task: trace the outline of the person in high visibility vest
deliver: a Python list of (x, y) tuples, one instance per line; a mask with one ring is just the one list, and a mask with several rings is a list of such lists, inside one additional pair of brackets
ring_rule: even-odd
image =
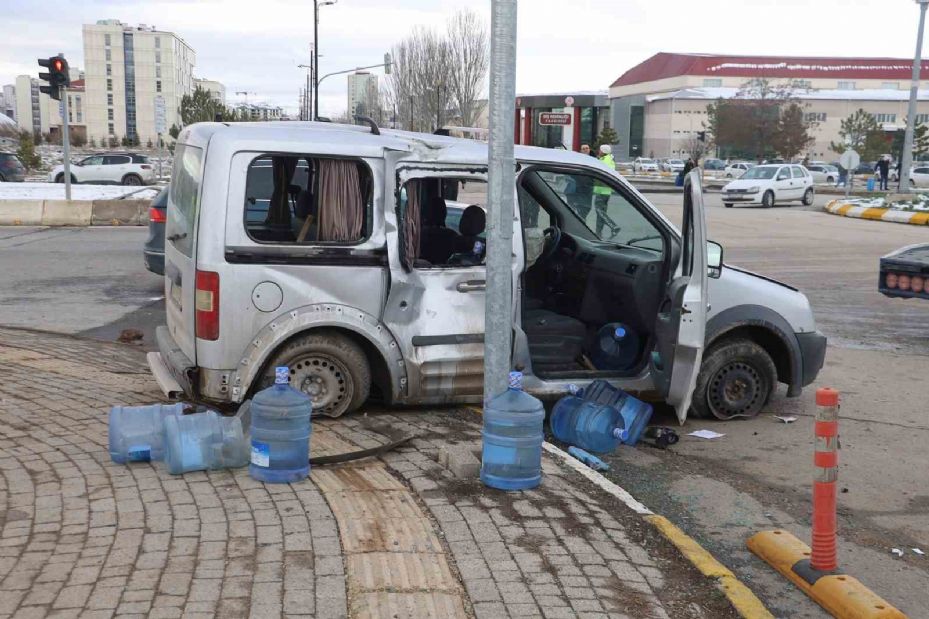
[[(598, 236), (602, 236), (602, 231), (607, 222), (605, 216), (612, 190), (607, 186), (596, 182), (594, 189), (594, 204), (596, 212), (596, 232)], [(604, 144), (599, 147), (600, 156), (598, 160), (615, 170), (615, 162), (612, 155), (612, 148), (609, 144)]]

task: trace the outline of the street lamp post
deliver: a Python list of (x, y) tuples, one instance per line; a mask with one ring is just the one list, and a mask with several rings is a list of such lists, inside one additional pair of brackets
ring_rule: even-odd
[(313, 64), (315, 68), (314, 75), (314, 80), (313, 111), (311, 120), (317, 120), (319, 113), (318, 106), (319, 100), (319, 82), (318, 77), (319, 69), (318, 58), (319, 46), (318, 31), (319, 19), (318, 12), (320, 6), (323, 6), (336, 4), (337, 0), (325, 0), (321, 2), (318, 0), (313, 0), (314, 4), (314, 41)]
[(916, 51), (913, 64), (911, 89), (908, 110), (907, 123), (899, 177), (899, 190), (903, 192), (910, 192), (910, 169), (912, 162), (912, 153), (917, 111), (917, 102), (920, 77), (923, 36), (927, 7), (929, 7), (929, 0), (915, 0), (920, 7), (920, 15)]

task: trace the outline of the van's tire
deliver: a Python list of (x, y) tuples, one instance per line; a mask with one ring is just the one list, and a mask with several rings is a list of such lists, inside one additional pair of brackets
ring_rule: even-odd
[(775, 204), (775, 195), (773, 191), (769, 190), (764, 193), (762, 200), (762, 206), (765, 208), (772, 208)]
[(737, 417), (756, 417), (775, 391), (777, 384), (777, 371), (773, 360), (763, 348), (750, 340), (732, 339), (713, 346), (703, 360), (692, 400), (692, 411), (701, 418), (731, 419)]
[(122, 179), (121, 184), (131, 186), (141, 186), (143, 183), (141, 177), (136, 174), (126, 174)]
[(805, 206), (812, 206), (815, 196), (813, 188), (808, 188), (805, 192), (802, 199), (802, 204)]
[(371, 372), (369, 362), (362, 348), (348, 337), (329, 331), (317, 331), (294, 339), (281, 348), (267, 365), (261, 380), (261, 389), (274, 383), (274, 369), (279, 366), (290, 367), (291, 385), (310, 396), (313, 401), (313, 415), (336, 417), (359, 408), (369, 397), (371, 385)]
[[(59, 173), (55, 178), (55, 182), (58, 183), (64, 183), (64, 175), (63, 173)], [(77, 184), (77, 181), (73, 174), (71, 176), (71, 183), (73, 184)]]

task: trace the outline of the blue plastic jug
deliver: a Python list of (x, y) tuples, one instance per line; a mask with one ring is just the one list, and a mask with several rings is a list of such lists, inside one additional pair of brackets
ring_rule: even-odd
[(233, 468), (245, 466), (248, 462), (248, 447), (239, 417), (224, 417), (213, 410), (189, 415), (169, 416), (164, 418), (165, 446), (165, 463), (170, 474), (178, 474), (202, 470)]
[(163, 421), (165, 417), (183, 415), (185, 403), (178, 403), (173, 405), (157, 404), (142, 406), (113, 406), (109, 412), (108, 431), (109, 451), (113, 462), (119, 463), (156, 461), (164, 459), (164, 428)]
[(257, 393), (254, 397), (250, 408), (251, 418), (251, 456), (249, 473), (256, 480), (272, 483), (290, 483), (305, 479), (309, 472), (309, 448), (311, 429), (310, 417), (312, 409), (311, 398), (289, 385), (289, 368), (277, 367), (275, 371), (275, 384)]
[(639, 359), (640, 338), (634, 330), (620, 323), (609, 323), (598, 330), (591, 358), (594, 365), (598, 370), (611, 371), (623, 371), (631, 369)]
[(618, 409), (623, 418), (628, 437), (622, 442), (631, 446), (636, 444), (641, 438), (650, 421), (653, 411), (652, 406), (630, 395), (602, 379), (598, 379), (576, 394), (576, 395), (584, 400), (612, 406)]
[(541, 454), (544, 437), (544, 408), (541, 402), (522, 390), (522, 373), (511, 371), (508, 390), (491, 400), (484, 409), (482, 434), (483, 438), (482, 461), (480, 479), (487, 486), (503, 490), (522, 490), (537, 487), (541, 480)]
[(566, 396), (558, 401), (553, 408), (550, 420), (550, 426), (553, 434), (561, 441), (595, 453), (608, 453), (616, 449), (627, 436), (623, 418), (618, 409), (612, 406), (584, 400), (575, 396)]

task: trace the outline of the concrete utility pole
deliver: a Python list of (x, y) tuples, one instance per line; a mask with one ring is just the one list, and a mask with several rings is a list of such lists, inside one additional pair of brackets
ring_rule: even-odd
[(912, 80), (908, 110), (907, 123), (899, 176), (899, 190), (903, 192), (910, 192), (910, 170), (912, 163), (912, 153), (917, 111), (917, 102), (920, 77), (923, 36), (927, 7), (929, 7), (929, 0), (915, 0), (920, 7), (920, 13), (917, 43), (912, 72)]
[(319, 7), (336, 4), (337, 0), (326, 0), (322, 2), (318, 0), (313, 0), (314, 6), (314, 28), (313, 61), (314, 68), (313, 107), (312, 118), (309, 120), (317, 120), (319, 113), (319, 78), (318, 80), (319, 66), (318, 58), (319, 48), (318, 30), (319, 22)]
[(67, 88), (63, 86), (59, 88), (62, 105), (62, 135), (63, 157), (63, 168), (65, 183), (65, 200), (71, 200), (71, 188), (70, 155), (69, 122), (68, 116), (69, 114)]
[(490, 128), (489, 132), (488, 205), (485, 312), (484, 361), (484, 404), (508, 389), (508, 375), (510, 370), (513, 314), (512, 246), (515, 190), (514, 133), (514, 115), (517, 7), (517, 0), (492, 0), (489, 111)]

